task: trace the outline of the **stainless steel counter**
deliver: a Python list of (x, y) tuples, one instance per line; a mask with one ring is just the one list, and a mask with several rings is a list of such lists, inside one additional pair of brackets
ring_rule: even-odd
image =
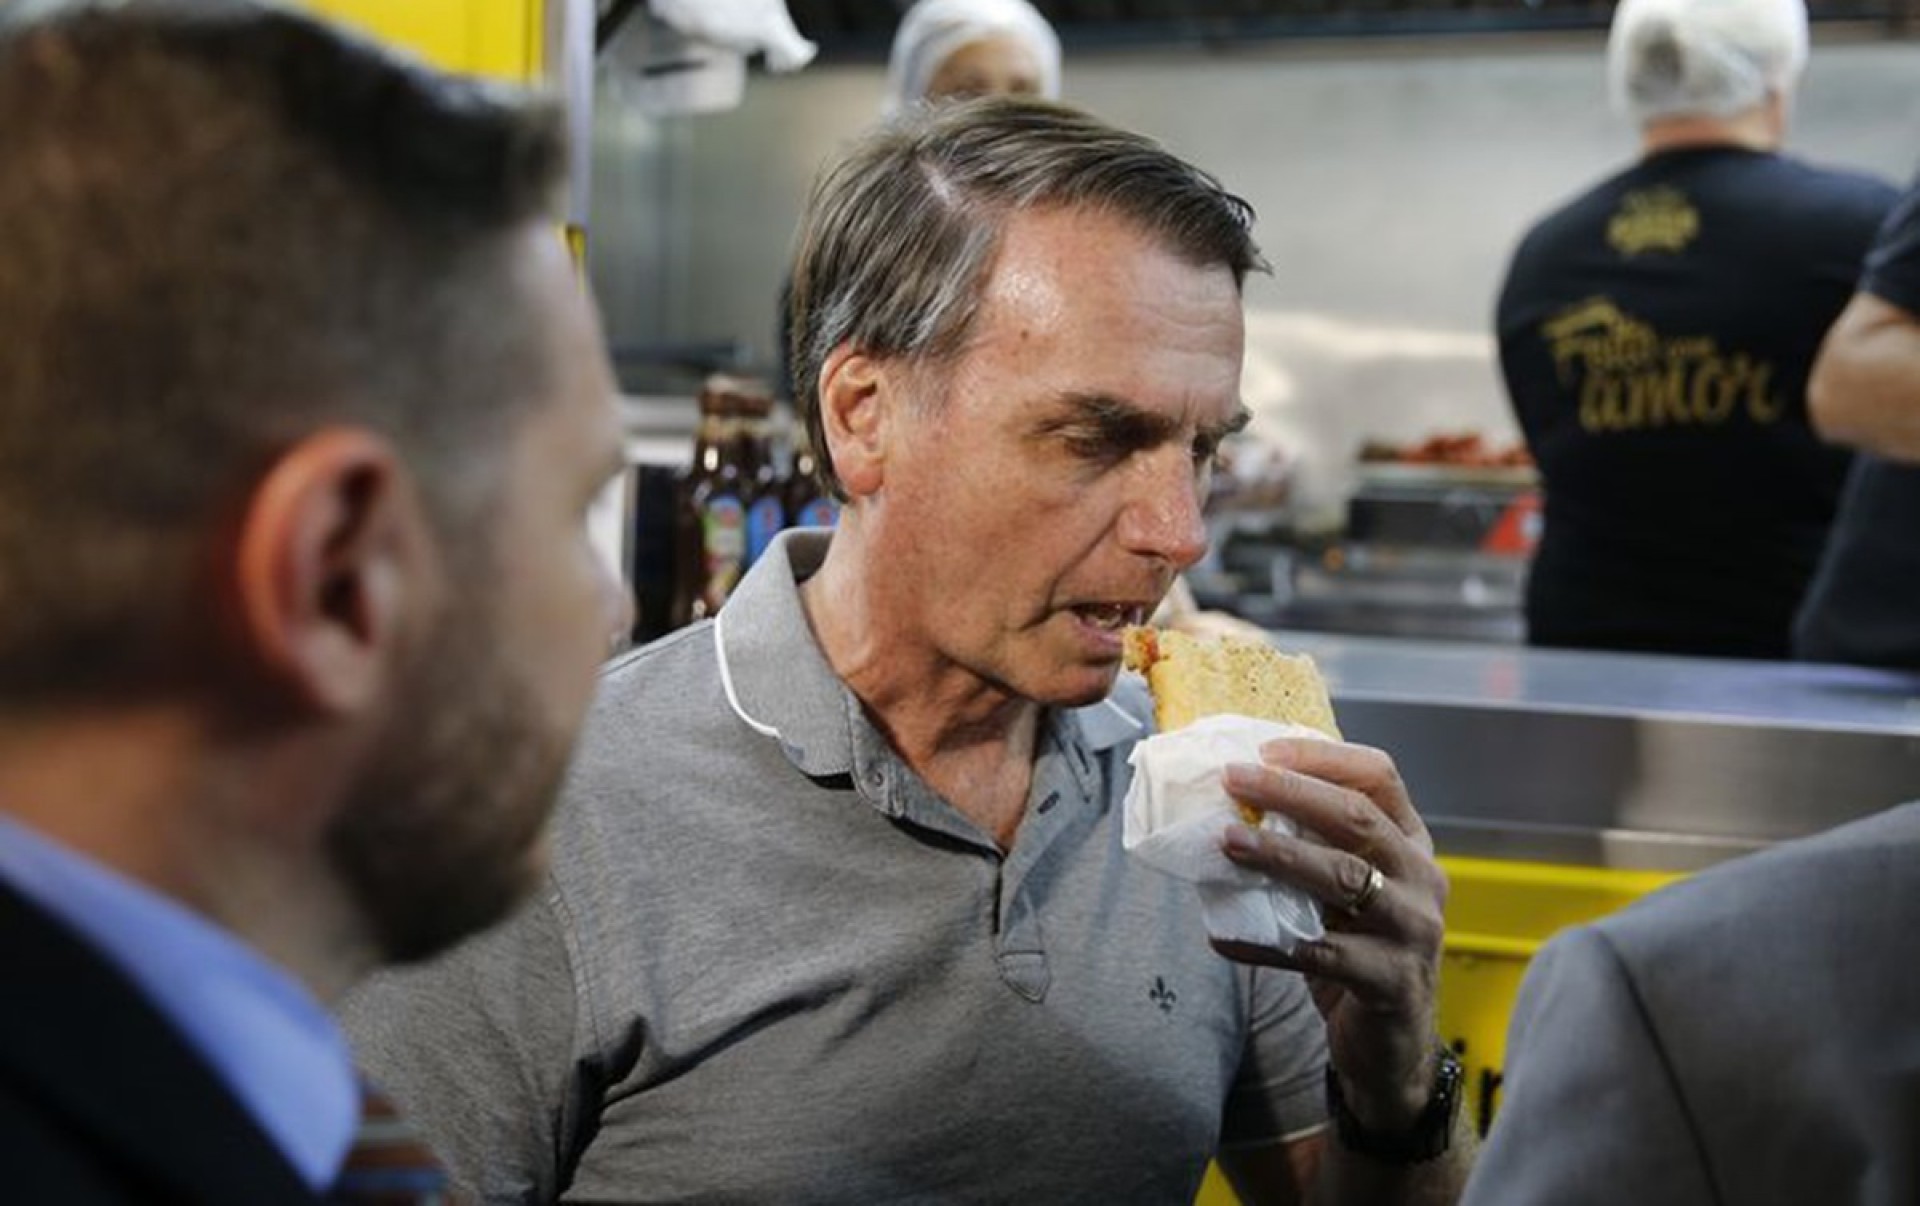
[(1329, 681), (1348, 737), (1392, 752), (1443, 852), (1592, 865), (1689, 870), (1920, 796), (1920, 676), (1842, 667), (1542, 650), (1276, 631), (1276, 644), (1315, 656)]

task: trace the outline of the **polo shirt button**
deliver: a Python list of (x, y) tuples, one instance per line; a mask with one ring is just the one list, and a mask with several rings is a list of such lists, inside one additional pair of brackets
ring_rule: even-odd
[(885, 783), (885, 772), (877, 767), (869, 770), (866, 774), (866, 780), (870, 787), (877, 789), (884, 787)]

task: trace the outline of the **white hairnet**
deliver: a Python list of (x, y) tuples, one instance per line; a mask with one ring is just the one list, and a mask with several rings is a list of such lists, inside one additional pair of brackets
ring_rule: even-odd
[(1013, 35), (1030, 48), (1042, 69), (1042, 95), (1049, 99), (1059, 99), (1061, 75), (1061, 50), (1057, 35), (1049, 23), (1027, 0), (918, 0), (902, 19), (894, 37), (889, 62), (886, 111), (891, 114), (924, 99), (927, 88), (942, 61), (964, 45), (995, 35)]
[(1673, 116), (1730, 116), (1761, 103), (1770, 92), (1790, 94), (1807, 60), (1808, 20), (1804, 0), (1620, 0), (1612, 23), (1608, 48), (1609, 86), (1615, 108), (1640, 123)]

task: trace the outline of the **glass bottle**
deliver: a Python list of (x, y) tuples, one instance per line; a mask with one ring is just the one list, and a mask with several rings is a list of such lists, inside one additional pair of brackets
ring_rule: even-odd
[(699, 398), (700, 416), (692, 461), (681, 485), (676, 513), (676, 588), (671, 620), (676, 627), (714, 615), (743, 573), (746, 555), (746, 507), (738, 435), (740, 418), (739, 393), (729, 379), (717, 376), (708, 379)]
[(840, 503), (819, 479), (818, 459), (811, 445), (804, 424), (796, 420), (791, 429), (793, 454), (791, 470), (785, 483), (787, 510), (790, 525), (797, 527), (833, 527), (838, 521)]
[(747, 544), (746, 564), (751, 567), (786, 525), (787, 509), (778, 471), (774, 462), (771, 417), (774, 401), (766, 392), (746, 392), (741, 397), (740, 457), (747, 508), (746, 532)]

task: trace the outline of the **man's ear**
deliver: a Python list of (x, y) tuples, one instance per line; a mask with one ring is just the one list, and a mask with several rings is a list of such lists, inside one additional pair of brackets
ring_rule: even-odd
[(889, 372), (889, 366), (848, 344), (841, 344), (823, 362), (819, 382), (819, 399), (822, 427), (835, 472), (850, 497), (873, 494), (883, 482), (888, 425), (893, 411), (901, 402), (897, 373)]
[(407, 613), (435, 590), (431, 534), (410, 479), (393, 447), (371, 431), (345, 428), (316, 432), (281, 455), (253, 491), (241, 521), (232, 587), (254, 671), (306, 706), (336, 715), (361, 710), (380, 698), (395, 657), (416, 622)]

